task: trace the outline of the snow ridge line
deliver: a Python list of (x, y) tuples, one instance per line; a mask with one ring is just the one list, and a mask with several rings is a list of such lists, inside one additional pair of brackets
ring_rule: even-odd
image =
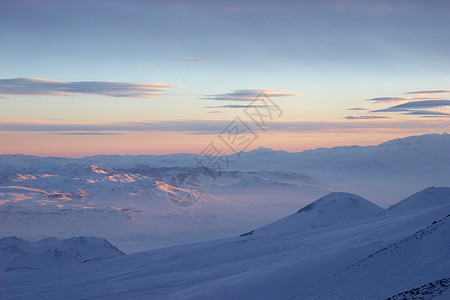
[(436, 221), (424, 228), (405, 238), (387, 246), (368, 256), (349, 266), (347, 266), (345, 270), (337, 273), (332, 276), (333, 277), (341, 273), (351, 269), (359, 266), (366, 261), (373, 258), (373, 257), (378, 256), (384, 254), (386, 255), (393, 252), (395, 250), (405, 244), (415, 240), (421, 240), (425, 236), (436, 230), (447, 222), (450, 218), (450, 214), (444, 218), (440, 220)]

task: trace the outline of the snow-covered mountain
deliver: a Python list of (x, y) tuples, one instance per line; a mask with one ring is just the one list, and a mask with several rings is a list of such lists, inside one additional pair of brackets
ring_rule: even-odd
[(448, 292), (446, 278), (450, 278), (450, 187), (438, 188), (440, 201), (427, 201), (426, 190), (415, 194), (416, 208), (406, 210), (401, 213), (380, 213), (380, 208), (362, 198), (352, 194), (332, 194), (317, 201), (289, 217), (307, 218), (309, 212), (316, 215), (327, 212), (322, 220), (335, 220), (335, 216), (341, 212), (362, 212), (357, 218), (335, 222), (327, 226), (303, 228), (292, 230), (292, 226), (281, 226), (272, 234), (255, 234), (161, 249), (138, 253), (90, 264), (75, 265), (64, 269), (64, 277), (59, 269), (24, 272), (0, 272), (0, 293), (3, 299), (24, 298), (34, 297), (39, 290), (39, 297), (49, 299), (65, 297), (74, 298), (195, 299), (380, 299), (404, 293), (431, 293), (444, 299)]
[(0, 268), (9, 271), (17, 271), (32, 270), (84, 263), (95, 260), (99, 260), (117, 257), (125, 254), (104, 239), (91, 237), (75, 237), (64, 240), (60, 240), (55, 238), (48, 238), (37, 241), (27, 241), (17, 237), (12, 236), (0, 239)]

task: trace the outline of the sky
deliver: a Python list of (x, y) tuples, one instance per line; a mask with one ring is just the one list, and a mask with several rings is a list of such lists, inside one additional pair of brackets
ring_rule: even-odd
[(362, 0), (286, 1), (216, 1), (72, 0), (0, 0), (0, 154), (23, 154), (76, 157), (99, 154), (159, 154), (183, 152), (202, 153), (212, 144), (226, 153), (250, 150), (260, 146), (293, 152), (320, 147), (377, 144), (393, 138), (419, 134), (450, 132), (450, 2), (441, 0), (375, 1)]

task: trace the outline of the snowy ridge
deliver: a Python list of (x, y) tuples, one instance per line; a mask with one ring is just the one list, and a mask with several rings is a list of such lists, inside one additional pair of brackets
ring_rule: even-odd
[(412, 195), (409, 197), (387, 208), (386, 213), (395, 213), (409, 211), (409, 210), (424, 209), (437, 206), (442, 206), (450, 204), (450, 187), (436, 187), (432, 186)]
[[(420, 286), (430, 282), (450, 277), (450, 253), (449, 249), (450, 241), (450, 214), (448, 216), (407, 237), (371, 254), (332, 276), (329, 287), (311, 299), (322, 299), (332, 297), (337, 294), (344, 298), (355, 299), (371, 299), (386, 298), (394, 294)], [(352, 282), (358, 282), (358, 286), (353, 285)]]
[(370, 263), (369, 261), (378, 257), (389, 255), (395, 255), (396, 250), (403, 247), (403, 249), (407, 248), (412, 247), (412, 244), (420, 243), (420, 241), (437, 230), (442, 226), (447, 224), (450, 219), (450, 214), (446, 218), (438, 221), (435, 221), (430, 225), (423, 229), (418, 231), (412, 235), (406, 238), (388, 246), (374, 253), (352, 265), (346, 268), (347, 270), (355, 267), (359, 267), (366, 263)]
[(2, 259), (0, 263), (0, 268), (10, 271), (19, 270), (31, 270), (83, 263), (90, 261), (112, 258), (124, 255), (121, 251), (104, 239), (91, 237), (73, 237), (65, 240), (61, 240), (53, 238), (47, 238), (33, 242), (24, 240), (15, 236), (0, 238), (0, 255)]
[(417, 288), (412, 289), (404, 292), (399, 293), (386, 299), (387, 300), (416, 300), (414, 299), (421, 300), (426, 300), (435, 299), (441, 296), (445, 296), (442, 294), (447, 294), (446, 297), (450, 296), (449, 292), (450, 290), (450, 278), (445, 278), (438, 280), (425, 284)]

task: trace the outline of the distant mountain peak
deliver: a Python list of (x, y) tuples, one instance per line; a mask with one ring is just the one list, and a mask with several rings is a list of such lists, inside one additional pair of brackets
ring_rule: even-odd
[(276, 152), (272, 149), (261, 146), (258, 147), (258, 148), (252, 151), (249, 152), (256, 153), (263, 153)]
[(420, 191), (393, 205), (388, 208), (385, 212), (400, 212), (418, 209), (425, 209), (443, 205), (450, 205), (450, 187), (437, 187), (431, 186)]

